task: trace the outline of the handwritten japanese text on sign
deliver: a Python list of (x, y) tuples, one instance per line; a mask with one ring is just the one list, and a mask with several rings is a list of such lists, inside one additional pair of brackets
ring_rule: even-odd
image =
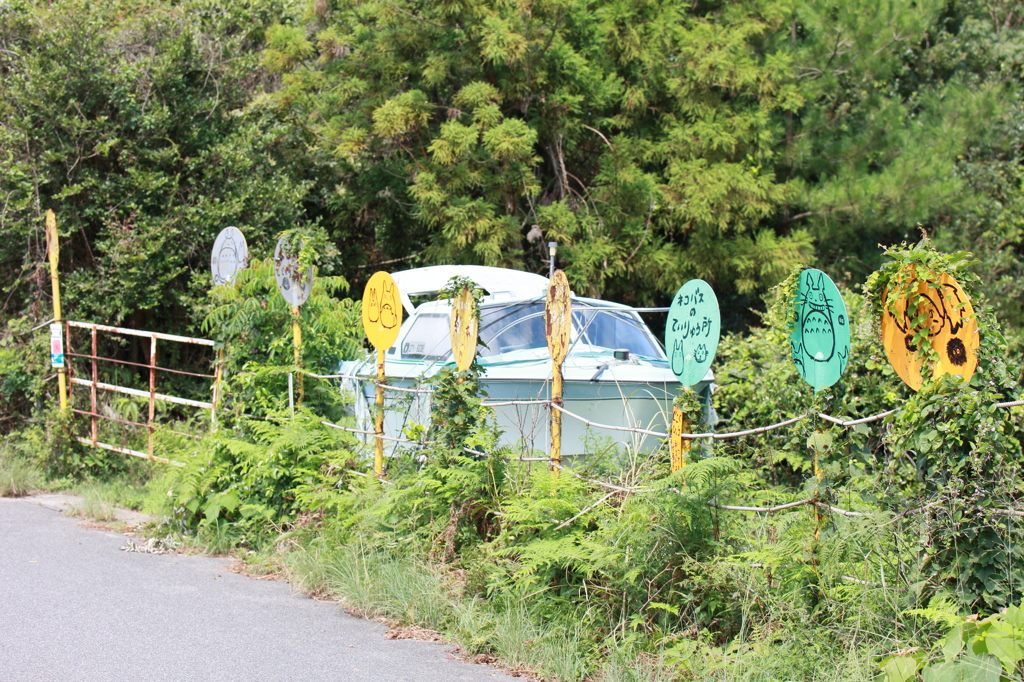
[(702, 280), (691, 280), (682, 286), (674, 298), (668, 314), (665, 338), (671, 369), (683, 385), (692, 386), (703, 380), (714, 359), (720, 337), (721, 322), (717, 298), (710, 285)]

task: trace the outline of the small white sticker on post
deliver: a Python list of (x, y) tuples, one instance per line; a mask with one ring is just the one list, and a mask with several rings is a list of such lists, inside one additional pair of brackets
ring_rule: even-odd
[(65, 368), (65, 358), (62, 329), (62, 325), (58, 323), (52, 323), (50, 329), (51, 366), (54, 368)]

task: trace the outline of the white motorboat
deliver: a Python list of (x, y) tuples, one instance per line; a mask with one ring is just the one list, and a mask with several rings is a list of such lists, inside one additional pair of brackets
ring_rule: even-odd
[[(546, 457), (549, 450), (549, 406), (535, 402), (551, 399), (552, 364), (545, 336), (545, 298), (550, 280), (532, 273), (482, 266), (434, 266), (393, 273), (407, 314), (394, 345), (384, 354), (387, 385), (402, 388), (430, 388), (426, 381), (443, 367), (453, 365), (449, 333), (450, 303), (435, 298), (455, 275), (470, 278), (481, 290), (478, 362), (484, 369), (480, 382), (489, 402), (536, 401), (532, 404), (496, 406), (496, 422), (503, 433), (502, 442), (521, 454)], [(596, 425), (591, 425), (565, 414), (562, 420), (562, 453), (568, 457), (612, 449), (622, 452), (648, 452), (662, 445), (663, 439), (650, 434), (594, 426), (603, 425), (666, 432), (671, 421), (672, 403), (681, 387), (670, 367), (662, 345), (633, 308), (612, 302), (572, 296), (572, 330), (569, 352), (563, 365), (565, 409)], [(400, 439), (410, 426), (430, 423), (430, 393), (385, 392), (385, 436)], [(357, 378), (345, 380), (343, 387), (354, 392), (354, 411), (361, 429), (372, 430), (376, 375), (375, 354), (363, 360), (342, 363), (339, 373)], [(384, 450), (391, 455), (402, 444), (388, 440)], [(697, 390), (704, 388), (713, 380), (710, 371)]]

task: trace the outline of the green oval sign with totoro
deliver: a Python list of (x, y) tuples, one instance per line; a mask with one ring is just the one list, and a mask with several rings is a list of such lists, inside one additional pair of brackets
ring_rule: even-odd
[(801, 376), (817, 391), (835, 384), (845, 371), (849, 357), (851, 339), (847, 309), (837, 287), (824, 272), (814, 269), (805, 269), (800, 273), (798, 290), (794, 304), (797, 314), (796, 325), (790, 337), (793, 359)]

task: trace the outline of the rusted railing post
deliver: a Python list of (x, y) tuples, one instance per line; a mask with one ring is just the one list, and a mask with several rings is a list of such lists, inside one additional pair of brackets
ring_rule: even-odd
[(148, 444), (148, 452), (151, 458), (155, 457), (154, 445), (155, 419), (156, 385), (157, 340), (156, 336), (151, 336), (150, 365), (150, 374), (149, 379), (150, 389), (149, 393)]
[(98, 368), (97, 364), (98, 352), (97, 330), (94, 327), (91, 331), (91, 376), (92, 382), (90, 392), (91, 416), (91, 434), (94, 447), (98, 439), (98, 421), (97, 417), (98, 411), (97, 386), (98, 380)]

